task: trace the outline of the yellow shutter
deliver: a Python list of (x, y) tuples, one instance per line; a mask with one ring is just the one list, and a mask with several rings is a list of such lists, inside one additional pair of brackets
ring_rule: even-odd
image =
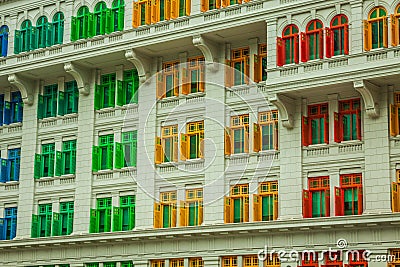
[(202, 225), (203, 221), (203, 203), (204, 202), (200, 201), (197, 203), (199, 204), (198, 207), (199, 207), (198, 212), (198, 225)]
[(164, 76), (163, 71), (161, 71), (157, 73), (156, 78), (157, 79), (156, 84), (157, 99), (160, 99), (165, 97), (166, 95), (166, 89), (164, 83)]
[[(186, 12), (186, 16), (190, 16), (191, 12), (191, 0), (186, 0), (186, 1), (185, 4)], [(181, 1), (185, 1), (185, 0), (181, 0)]]
[(394, 14), (390, 15), (391, 25), (391, 45), (393, 46), (397, 46), (399, 41), (399, 34), (398, 29), (397, 31), (399, 25), (398, 24), (398, 20)]
[(173, 5), (173, 1), (178, 1), (176, 0), (166, 0), (166, 4), (164, 10), (165, 19), (168, 20), (171, 18), (172, 12), (172, 8), (171, 6)]
[(178, 139), (177, 141), (178, 137), (176, 136), (174, 136), (173, 139), (173, 160), (174, 162), (178, 162)]
[(278, 122), (277, 120), (274, 124), (273, 135), (273, 139), (274, 149), (277, 150), (279, 149), (279, 137), (278, 128), (279, 124), (278, 126)]
[(257, 83), (261, 81), (260, 74), (261, 73), (260, 68), (261, 64), (260, 63), (260, 57), (256, 54), (254, 54), (253, 57), (254, 61), (253, 76), (253, 80), (256, 84)]
[(184, 201), (180, 201), (180, 226), (183, 226), (181, 227), (187, 226), (187, 208)]
[(249, 222), (249, 197), (247, 196), (248, 197), (243, 197), (243, 221), (245, 222)]
[(176, 204), (170, 204), (172, 212), (171, 217), (171, 227), (176, 227), (177, 217), (177, 208)]
[(136, 28), (140, 25), (140, 14), (139, 3), (137, 2), (133, 2), (133, 8), (132, 25), (135, 29)]
[(174, 67), (175, 68), (174, 71), (174, 96), (179, 96), (179, 69), (178, 69)]
[(199, 154), (200, 158), (204, 158), (204, 138), (201, 138), (200, 141), (200, 147)]
[(184, 1), (182, 0), (168, 0), (171, 1), (171, 17), (172, 19), (176, 19), (179, 15), (179, 1)]
[(390, 104), (390, 135), (393, 136), (397, 136), (399, 133), (398, 116), (398, 108), (396, 105)]
[(186, 95), (190, 93), (190, 86), (189, 79), (188, 70), (187, 68), (183, 68), (182, 71), (182, 94), (184, 94)]
[(398, 187), (398, 183), (394, 182), (392, 182), (392, 212), (399, 212), (399, 200)]
[(278, 196), (276, 193), (274, 196), (274, 204), (273, 204), (274, 206), (273, 213), (274, 211), (273, 216), (273, 220), (277, 220), (278, 218)]
[(208, 11), (209, 4), (209, 0), (201, 0), (201, 12), (205, 12)]
[(200, 69), (200, 74), (199, 89), (200, 92), (204, 92), (205, 90), (205, 68), (203, 65)]
[[(149, 25), (151, 24), (152, 10), (152, 0), (147, 0), (146, 5), (145, 24)], [(143, 16), (143, 14), (140, 15)]]
[(222, 7), (226, 7), (229, 6), (230, 2), (230, 0), (222, 0)]
[(245, 70), (244, 68), (245, 74), (244, 72), (245, 76), (245, 83), (248, 84), (249, 84), (250, 67), (250, 62), (249, 64), (250, 59), (249, 56), (246, 56), (244, 60), (245, 60)]
[(161, 139), (160, 137), (156, 137), (155, 148), (155, 163), (157, 164), (161, 164), (163, 161), (163, 148), (161, 144)]
[(159, 12), (160, 14), (159, 0), (151, 0), (151, 23), (155, 23), (159, 21)]
[(161, 205), (158, 203), (154, 203), (154, 228), (161, 228)]
[(367, 20), (363, 20), (363, 26), (364, 28), (363, 33), (364, 41), (364, 50), (366, 51), (370, 51), (371, 47), (371, 38), (370, 29), (370, 25), (368, 21)]
[(188, 135), (181, 133), (181, 137), (180, 152), (180, 156), (181, 160), (185, 161), (188, 157), (187, 155), (188, 153), (188, 140), (187, 142)]
[(231, 198), (229, 197), (224, 197), (224, 219), (225, 223), (232, 223), (231, 210)]
[(388, 19), (386, 16), (383, 20), (383, 45), (386, 49), (388, 46)]
[(224, 143), (225, 151), (225, 155), (231, 155), (231, 139), (230, 128), (226, 127), (224, 132), (225, 136), (225, 145)]
[(260, 125), (256, 123), (254, 123), (253, 131), (254, 129), (253, 138), (253, 148), (254, 152), (259, 152), (261, 149), (261, 132)]
[(260, 195), (255, 194), (254, 196), (253, 194), (253, 220), (256, 221), (261, 221), (261, 199)]
[(228, 88), (232, 86), (232, 85), (233, 80), (232, 82), (233, 77), (232, 79), (233, 73), (232, 75), (231, 61), (229, 60), (225, 60), (225, 87), (229, 87)]
[(249, 134), (248, 129), (245, 125), (244, 134), (245, 132), (244, 137), (244, 149), (245, 153), (249, 153)]
[(217, 9), (221, 8), (221, 0), (216, 0), (216, 7)]

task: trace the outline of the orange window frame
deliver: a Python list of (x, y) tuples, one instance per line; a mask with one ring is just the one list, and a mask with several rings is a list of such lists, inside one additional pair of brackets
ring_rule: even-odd
[(244, 142), (243, 152), (237, 152), (240, 153), (248, 153), (249, 151), (249, 114), (242, 114), (244, 115), (232, 116), (231, 119), (230, 135), (232, 140), (231, 143), (231, 150), (234, 154), (235, 153), (235, 149), (234, 144), (235, 146), (234, 137), (234, 131), (242, 129), (244, 129), (244, 134), (242, 142)]
[(273, 220), (276, 220), (278, 217), (278, 181), (272, 181), (270, 182), (263, 182), (259, 184), (258, 190), (258, 194), (254, 194), (253, 197), (253, 211), (254, 221), (261, 221), (263, 220), (262, 216), (263, 208), (262, 202), (262, 198), (266, 196), (272, 196), (274, 201), (273, 206), (272, 215), (273, 213)]
[(258, 256), (256, 255), (250, 255), (248, 256), (244, 256), (243, 259), (243, 267), (258, 267)]
[[(157, 74), (157, 97), (160, 98), (170, 97), (175, 96), (179, 96), (179, 66), (180, 62), (178, 61), (172, 61), (174, 62), (169, 62), (163, 63), (162, 70), (162, 72)], [(171, 75), (172, 79), (170, 86), (172, 88), (168, 88), (169, 84), (167, 83), (169, 75), (170, 77)]]
[(344, 212), (344, 190), (347, 189), (353, 189), (357, 190), (358, 198), (358, 209), (356, 214), (361, 215), (363, 211), (363, 193), (362, 174), (360, 173), (357, 173), (353, 174), (346, 174), (340, 175), (340, 187), (335, 187), (335, 210), (336, 216), (341, 216), (345, 215)]
[(258, 47), (258, 51), (257, 55), (254, 55), (254, 79), (253, 77), (254, 82), (258, 83), (258, 82), (266, 80), (267, 76), (267, 75), (264, 68), (263, 67), (263, 62), (266, 62), (267, 60), (267, 45), (265, 44), (259, 44)]
[(399, 135), (400, 115), (399, 117), (400, 111), (400, 93), (396, 92), (398, 93), (394, 93), (394, 104), (390, 104), (389, 120), (390, 122), (390, 134), (391, 136), (395, 136)]
[[(383, 46), (384, 47), (386, 48), (388, 46), (387, 41), (388, 43), (388, 33), (387, 16), (388, 12), (385, 8), (381, 6), (376, 6), (378, 7), (375, 7), (370, 11), (368, 15), (368, 19), (364, 22), (364, 48), (367, 52), (368, 51), (373, 48), (372, 37), (373, 33), (372, 28), (372, 24), (375, 23), (382, 23), (383, 25), (383, 32), (378, 34), (378, 39), (381, 34), (382, 34)], [(371, 18), (371, 16), (374, 11), (378, 12), (377, 13), (377, 17), (375, 18)], [(384, 16), (380, 16), (380, 10), (384, 11), (386, 15)]]
[(165, 147), (166, 139), (171, 139), (172, 147), (171, 145), (172, 151), (172, 157), (170, 161), (170, 162), (174, 161), (174, 162), (178, 161), (177, 152), (178, 154), (178, 125), (172, 125), (170, 126), (163, 126), (161, 129), (161, 140), (163, 161), (161, 162), (164, 162), (165, 152)]
[(189, 267), (204, 267), (204, 262), (202, 258), (189, 258)]
[(254, 145), (254, 151), (256, 152), (264, 150), (269, 150), (272, 148), (268, 147), (266, 148), (268, 149), (264, 149), (263, 138), (263, 126), (267, 126), (269, 125), (274, 128), (273, 129), (273, 134), (272, 139), (273, 149), (278, 151), (278, 111), (276, 110), (271, 110), (273, 111), (260, 112), (258, 115), (258, 126), (256, 123), (254, 126), (254, 140), (255, 138)]
[(184, 267), (184, 259), (170, 259), (170, 267)]
[(394, 15), (393, 13), (390, 18), (391, 22), (391, 42), (392, 46), (398, 46), (400, 43), (400, 4), (396, 7)]
[[(324, 143), (329, 144), (329, 122), (328, 120), (329, 116), (329, 112), (328, 103), (322, 103), (320, 104), (308, 105), (308, 117), (303, 116), (302, 121), (302, 132), (303, 146), (307, 146), (313, 143), (312, 121), (318, 119), (324, 118)], [(323, 136), (318, 136), (318, 139), (321, 140)], [(318, 125), (318, 128), (322, 127), (322, 125)], [(322, 133), (318, 129), (318, 134)]]
[(222, 257), (222, 267), (236, 267), (238, 266), (237, 257), (238, 256), (224, 256), (226, 257)]
[[(249, 60), (249, 49), (250, 48), (246, 47), (245, 48), (241, 48), (232, 50), (231, 53), (231, 71), (233, 72), (231, 78), (232, 76), (232, 84), (235, 85), (249, 84), (250, 67), (248, 66), (250, 65)], [(239, 63), (240, 65), (240, 70), (236, 70), (235, 65)], [(237, 74), (240, 78), (238, 83), (237, 81)]]
[(271, 254), (266, 255), (266, 258), (264, 262), (264, 267), (280, 267), (281, 265), (280, 259), (278, 254), (274, 253), (271, 258)]
[[(183, 70), (183, 76), (182, 93), (186, 95), (192, 93), (204, 92), (205, 90), (205, 58), (201, 56), (197, 57), (193, 57), (188, 59), (187, 65)], [(194, 82), (192, 75), (194, 73), (196, 77)]]
[(151, 263), (151, 267), (165, 267), (165, 260), (152, 260)]

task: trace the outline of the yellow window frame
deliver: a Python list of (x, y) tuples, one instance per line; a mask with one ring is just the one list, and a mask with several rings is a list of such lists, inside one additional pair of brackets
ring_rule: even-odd
[(272, 194), (277, 194), (278, 192), (278, 183), (277, 181), (274, 181), (270, 182), (263, 182), (259, 184), (259, 194), (265, 195)]
[(202, 258), (189, 258), (189, 267), (204, 267), (204, 262)]
[(199, 189), (187, 189), (186, 192), (186, 201), (202, 201), (203, 199), (203, 189), (201, 188), (197, 188)]
[(165, 260), (152, 260), (151, 263), (151, 267), (165, 267)]
[(267, 256), (265, 261), (264, 262), (264, 267), (280, 267), (281, 265), (280, 260), (278, 254), (274, 253), (272, 256), (272, 258), (270, 254), (266, 255)]
[(177, 200), (177, 195), (176, 191), (169, 191), (167, 192), (161, 192), (160, 195), (160, 202), (163, 204), (175, 204)]
[(181, 152), (182, 160), (185, 160), (190, 158), (190, 156), (191, 144), (189, 140), (191, 136), (199, 136), (199, 141), (198, 146), (196, 149), (196, 154), (199, 158), (203, 158), (204, 156), (204, 142), (203, 144), (204, 136), (204, 121), (195, 121), (197, 122), (193, 122), (187, 123), (186, 130), (186, 134), (181, 134), (182, 136), (181, 141), (182, 139), (181, 146)]
[(244, 74), (244, 80), (240, 82), (242, 83), (240, 84), (249, 84), (249, 80), (248, 78), (250, 74), (250, 65), (249, 61), (250, 57), (250, 51), (249, 47), (245, 47), (243, 48), (233, 49), (231, 52), (231, 58), (230, 63), (232, 74), (232, 84), (235, 85), (234, 82), (235, 72), (238, 70), (235, 70), (235, 63), (241, 63), (241, 67), (243, 64), (244, 68), (244, 69), (241, 68), (240, 72)]
[(258, 267), (258, 256), (256, 255), (250, 255), (248, 256), (244, 256), (243, 259), (243, 267)]
[(242, 196), (248, 196), (249, 194), (249, 185), (247, 184), (241, 184), (232, 186), (231, 185), (230, 196), (234, 197), (237, 196), (239, 197)]
[(184, 259), (180, 258), (178, 259), (170, 259), (170, 267), (184, 267)]
[(204, 92), (205, 88), (205, 59), (203, 56), (188, 58), (187, 65), (183, 70), (183, 84), (182, 93), (185, 94), (190, 94), (192, 89), (192, 73), (193, 71), (197, 71), (196, 85), (196, 92)]
[(222, 257), (222, 267), (237, 267), (238, 265), (237, 260), (237, 256), (224, 256), (226, 257)]

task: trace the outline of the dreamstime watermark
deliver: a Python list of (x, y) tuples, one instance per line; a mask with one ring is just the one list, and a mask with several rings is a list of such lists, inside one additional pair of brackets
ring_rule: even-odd
[(297, 262), (301, 260), (315, 260), (322, 261), (327, 258), (329, 261), (358, 262), (366, 261), (367, 262), (393, 262), (396, 260), (395, 255), (382, 254), (380, 255), (372, 255), (372, 252), (369, 250), (358, 250), (348, 249), (348, 244), (346, 239), (338, 239), (336, 244), (336, 248), (330, 248), (329, 246), (327, 250), (318, 251), (312, 250), (302, 250), (302, 251), (293, 249), (289, 251), (285, 250), (278, 250), (270, 249), (266, 246), (258, 252), (258, 259), (262, 261), (268, 260), (272, 260), (274, 257), (278, 256), (281, 262)]

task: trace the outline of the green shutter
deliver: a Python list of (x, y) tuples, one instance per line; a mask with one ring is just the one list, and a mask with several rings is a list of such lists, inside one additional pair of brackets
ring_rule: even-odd
[(102, 86), (97, 84), (95, 86), (95, 110), (100, 110), (102, 108), (101, 104), (103, 97), (103, 93)]
[(120, 6), (118, 9), (118, 31), (123, 31), (124, 27), (124, 6)]
[(128, 101), (132, 101), (132, 102), (137, 104), (138, 102), (138, 95), (139, 81), (139, 77), (137, 71), (134, 71), (133, 81), (132, 83), (132, 87), (133, 93), (132, 91), (133, 99), (134, 100), (130, 100)]
[(98, 225), (98, 210), (96, 209), (91, 209), (90, 212), (90, 227), (89, 232), (92, 233), (97, 233), (99, 232)]
[(115, 90), (116, 84), (114, 83), (110, 83), (109, 90), (109, 107), (114, 107), (115, 105)]
[(34, 171), (34, 178), (37, 179), (41, 177), (41, 168), (42, 156), (39, 154), (35, 154)]
[(37, 118), (39, 119), (43, 119), (44, 115), (44, 99), (43, 95), (38, 95), (38, 103)]
[(129, 208), (129, 229), (132, 230), (135, 226), (135, 205), (131, 205)]
[(32, 218), (31, 231), (31, 236), (32, 238), (36, 238), (40, 235), (38, 235), (39, 227), (39, 219), (38, 215), (36, 215), (32, 214)]
[(54, 176), (55, 164), (55, 154), (54, 152), (49, 154), (49, 170), (48, 175), (49, 177), (53, 177)]
[(62, 116), (65, 115), (65, 93), (61, 91), (58, 91), (58, 115)]
[(73, 231), (73, 221), (74, 213), (72, 212), (70, 212), (66, 215), (68, 216), (67, 223), (67, 233), (65, 234), (70, 235)]
[(21, 32), (19, 30), (15, 30), (14, 43), (14, 52), (15, 54), (19, 54), (21, 51), (20, 44), (21, 46)]
[(124, 85), (123, 81), (117, 80), (117, 106), (124, 106), (122, 105), (126, 104), (125, 98)]
[(47, 29), (46, 34), (47, 34), (46, 37), (46, 46), (50, 46), (54, 45), (54, 39), (53, 35), (54, 37), (53, 31), (54, 33), (54, 27), (52, 23), (48, 23), (46, 28)]
[(101, 151), (99, 147), (95, 146), (93, 146), (92, 159), (92, 170), (93, 172), (97, 172), (100, 168), (100, 157)]
[(76, 173), (76, 148), (70, 153), (72, 153), (71, 162), (71, 173), (74, 174)]
[(112, 170), (113, 168), (113, 148), (112, 150), (113, 146), (111, 145), (110, 144), (107, 148), (107, 156), (106, 169), (108, 169)]
[(110, 9), (107, 9), (105, 18), (103, 16), (103, 24), (105, 19), (105, 33), (109, 34), (110, 33), (114, 31), (114, 26), (112, 13)]
[(52, 234), (53, 236), (57, 236), (61, 235), (61, 222), (60, 217), (61, 217), (59, 213), (54, 212), (53, 215), (53, 219)]
[(45, 235), (46, 237), (51, 236), (51, 230), (52, 218), (52, 214), (50, 213), (51, 214), (46, 214), (46, 230)]
[(89, 13), (88, 15), (87, 13), (87, 18), (88, 28), (89, 26), (88, 32), (85, 37), (92, 37), (96, 35), (96, 25), (95, 21), (94, 14)]
[(78, 32), (78, 27), (77, 18), (75, 17), (71, 17), (71, 28), (70, 26), (71, 31), (71, 35), (70, 39), (71, 41), (75, 41), (79, 39)]
[(117, 207), (113, 207), (113, 231), (121, 231), (122, 229), (122, 223), (121, 208)]
[(111, 212), (112, 212), (111, 208), (107, 208), (106, 210), (105, 208), (105, 215), (104, 228), (104, 232), (110, 232), (111, 230)]
[(131, 165), (129, 166), (135, 166), (136, 168), (137, 164), (137, 136), (136, 138), (132, 140), (132, 148), (131, 161)]
[(56, 167), (55, 176), (60, 176), (64, 174), (63, 157), (63, 153), (59, 151), (56, 151)]
[(116, 169), (120, 169), (124, 167), (124, 160), (123, 147), (121, 143), (115, 143), (115, 149), (116, 147), (115, 156), (115, 167)]
[(79, 98), (79, 92), (77, 88), (74, 88), (73, 95), (73, 102), (72, 113), (76, 113), (78, 112)]
[(27, 40), (26, 44), (27, 46), (25, 50), (25, 51), (34, 50), (37, 48), (37, 42), (38, 44), (37, 35), (37, 31), (36, 27), (28, 27), (27, 36), (28, 37)]
[(51, 113), (51, 117), (56, 117), (57, 115), (57, 96), (52, 95), (51, 102), (52, 100), (52, 105), (51, 109), (52, 107)]
[[(91, 26), (89, 22), (89, 18), (91, 14), (89, 13), (88, 13), (84, 15), (82, 19), (83, 25), (82, 29), (83, 29), (82, 36), (83, 38), (92, 37), (87, 35), (90, 34), (90, 26)], [(88, 28), (89, 26), (89, 30)]]

